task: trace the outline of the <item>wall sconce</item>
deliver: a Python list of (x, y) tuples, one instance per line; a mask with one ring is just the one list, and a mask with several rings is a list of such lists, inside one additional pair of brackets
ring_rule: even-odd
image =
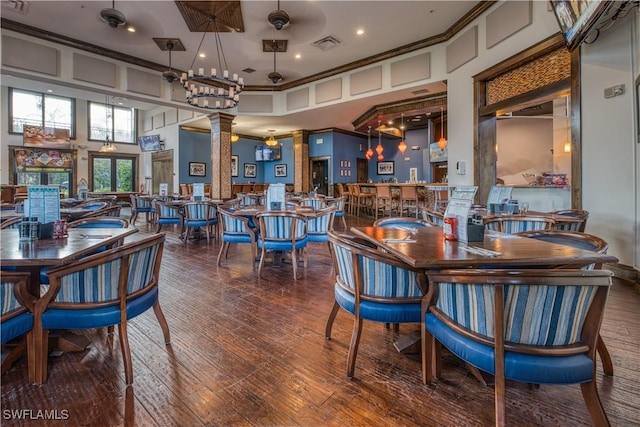
[(571, 151), (571, 142), (565, 142), (564, 145), (564, 152), (566, 153), (570, 153)]

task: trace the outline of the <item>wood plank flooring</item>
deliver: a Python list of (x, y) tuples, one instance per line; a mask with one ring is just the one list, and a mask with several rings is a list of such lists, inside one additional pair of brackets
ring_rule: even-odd
[[(134, 366), (134, 386), (127, 388), (117, 338), (107, 336), (104, 329), (83, 332), (93, 343), (83, 352), (49, 356), (49, 381), (41, 387), (29, 385), (25, 357), (1, 379), (2, 426), (42, 425), (105, 426), (481, 426), (493, 425), (493, 389), (477, 382), (460, 363), (452, 358), (445, 359), (442, 378), (429, 388), (421, 383), (419, 356), (399, 354), (392, 344), (399, 336), (420, 328), (402, 325), (398, 334), (380, 324), (365, 322), (353, 381), (346, 378), (346, 357), (353, 324), (351, 316), (341, 310), (335, 322), (332, 341), (324, 340), (325, 323), (333, 303), (333, 275), (330, 256), (326, 244), (311, 244), (308, 268), (301, 268), (299, 280), (293, 281), (291, 265), (268, 266), (261, 280), (251, 269), (249, 248), (237, 245), (231, 247), (226, 265), (216, 267), (219, 244), (202, 240), (183, 245), (174, 230), (168, 229), (161, 271), (161, 304), (171, 330), (171, 346), (164, 346), (161, 330), (151, 309), (130, 322), (129, 332)], [(598, 389), (613, 426), (640, 426), (640, 295), (633, 286), (616, 280), (609, 299), (602, 333), (614, 361), (615, 377), (606, 377), (598, 365)], [(507, 421), (510, 426), (575, 426), (592, 424), (578, 386), (554, 387), (545, 385), (534, 391), (523, 384), (507, 384)], [(349, 225), (368, 225), (372, 221), (349, 217)], [(50, 411), (60, 419), (44, 421), (40, 411)], [(29, 421), (17, 420), (16, 414), (30, 415), (20, 410), (31, 410)], [(151, 230), (143, 223), (138, 223), (143, 235)]]

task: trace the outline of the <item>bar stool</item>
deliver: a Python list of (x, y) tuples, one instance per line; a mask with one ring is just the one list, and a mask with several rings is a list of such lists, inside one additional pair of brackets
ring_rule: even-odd
[[(379, 212), (382, 210), (382, 216), (385, 216), (387, 211), (390, 217), (394, 210), (394, 202), (393, 198), (390, 184), (377, 184), (376, 187), (375, 199), (374, 204), (375, 218), (378, 219)], [(397, 212), (397, 205), (395, 209)]]
[(416, 218), (418, 218), (419, 204), (419, 200), (418, 193), (416, 185), (401, 185), (400, 211), (400, 215), (404, 215), (405, 209), (409, 216), (412, 209)]

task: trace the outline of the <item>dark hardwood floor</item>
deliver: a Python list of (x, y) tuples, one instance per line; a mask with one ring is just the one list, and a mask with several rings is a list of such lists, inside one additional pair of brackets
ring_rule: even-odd
[[(174, 230), (168, 229), (160, 280), (160, 301), (171, 330), (171, 346), (164, 346), (161, 330), (151, 309), (130, 322), (129, 332), (134, 366), (134, 386), (126, 388), (118, 340), (107, 336), (104, 329), (83, 332), (92, 342), (84, 352), (50, 355), (48, 383), (40, 387), (29, 384), (24, 357), (2, 378), (2, 426), (37, 425), (109, 426), (114, 425), (161, 426), (485, 426), (493, 424), (493, 388), (483, 386), (454, 358), (445, 359), (442, 378), (429, 388), (421, 383), (419, 356), (399, 354), (392, 344), (399, 336), (420, 328), (401, 325), (399, 333), (375, 323), (365, 322), (353, 381), (346, 378), (346, 357), (354, 319), (344, 311), (338, 314), (330, 342), (324, 339), (325, 323), (333, 303), (333, 273), (327, 245), (311, 244), (308, 269), (301, 268), (300, 279), (293, 281), (291, 266), (267, 267), (262, 280), (251, 270), (249, 247), (232, 246), (227, 265), (216, 267), (219, 244), (202, 240), (183, 245)], [(598, 389), (612, 425), (623, 426), (640, 425), (640, 295), (634, 286), (617, 280), (611, 291), (602, 333), (614, 362), (615, 376), (606, 378), (598, 365)], [(543, 386), (535, 390), (521, 384), (507, 384), (507, 423), (520, 426), (572, 426), (592, 424), (578, 386)], [(40, 411), (50, 411), (60, 419), (19, 421), (15, 415), (45, 416)], [(371, 224), (371, 220), (349, 219), (350, 225)], [(142, 222), (140, 234), (151, 232)]]

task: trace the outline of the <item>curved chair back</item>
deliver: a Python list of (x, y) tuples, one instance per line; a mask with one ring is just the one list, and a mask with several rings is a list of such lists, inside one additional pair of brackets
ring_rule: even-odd
[(245, 243), (251, 245), (252, 257), (252, 265), (255, 269), (255, 262), (257, 255), (257, 249), (256, 242), (257, 236), (255, 231), (250, 227), (248, 218), (240, 216), (236, 216), (233, 212), (221, 206), (218, 208), (219, 222), (221, 229), (221, 239), (222, 245), (217, 260), (217, 265), (221, 264), (222, 257), (227, 258), (229, 247), (231, 243)]
[(335, 206), (336, 210), (334, 214), (334, 218), (340, 218), (342, 222), (344, 230), (347, 231), (347, 226), (345, 216), (345, 206), (347, 202), (347, 198), (346, 194), (328, 201), (328, 206)]
[(304, 255), (305, 265), (306, 267), (306, 247), (308, 238), (307, 233), (307, 223), (305, 217), (297, 213), (289, 211), (267, 211), (256, 215), (259, 231), (258, 242), (258, 248), (261, 249), (261, 253), (258, 273), (261, 274), (267, 251), (276, 251), (291, 252), (293, 268), (294, 280), (297, 280), (298, 252), (302, 251)]
[(612, 273), (605, 271), (564, 270), (527, 270), (521, 271), (491, 270), (461, 270), (428, 273), (429, 292), (423, 305), (423, 380), (430, 384), (433, 374), (439, 375), (436, 341), (467, 363), (495, 376), (495, 403), (496, 425), (505, 425), (505, 379), (533, 384), (553, 384), (560, 385), (580, 383), (586, 403), (595, 425), (609, 425), (598, 395), (595, 380), (595, 352)]
[(90, 217), (88, 218), (83, 218), (69, 223), (68, 226), (70, 228), (126, 228), (129, 226), (129, 222), (125, 219), (121, 218), (109, 217)]
[(121, 210), (121, 206), (109, 206), (104, 208), (96, 210), (84, 215), (80, 218), (99, 217), (120, 217)]
[(585, 210), (575, 209), (569, 209), (567, 210), (562, 210), (552, 211), (551, 213), (561, 217), (566, 217), (566, 220), (562, 219), (557, 219), (552, 228), (562, 230), (577, 231), (584, 232), (589, 214), (589, 212)]
[(189, 235), (199, 228), (204, 228), (206, 233), (207, 243), (209, 243), (211, 232), (216, 236), (218, 223), (217, 209), (215, 205), (206, 201), (196, 201), (191, 202), (185, 203), (183, 207), (185, 233), (184, 240), (185, 245), (189, 239)]
[(315, 197), (307, 197), (302, 199), (299, 203), (299, 205), (304, 206), (311, 207), (315, 210), (319, 210), (323, 209), (327, 207), (327, 203), (326, 202), (323, 198)]
[(485, 218), (485, 228), (489, 230), (493, 230), (509, 234), (512, 234), (525, 231), (536, 230), (551, 229), (554, 223), (554, 220), (548, 217), (520, 215), (504, 215), (500, 216)]
[(408, 217), (391, 217), (389, 218), (385, 218), (379, 219), (374, 222), (373, 226), (378, 227), (403, 227), (407, 228), (422, 227), (430, 227), (433, 225), (428, 222), (421, 219), (414, 218)]
[(426, 208), (422, 209), (422, 216), (424, 220), (434, 225), (442, 227), (444, 223), (444, 214), (438, 211)]
[[(538, 240), (569, 246), (580, 249), (588, 250), (600, 253), (606, 253), (608, 249), (608, 243), (599, 237), (592, 235), (575, 231), (554, 230), (541, 230), (516, 233), (517, 235)], [(602, 265), (594, 263), (584, 267), (584, 269), (600, 269)]]
[(157, 234), (161, 230), (164, 225), (182, 225), (183, 218), (180, 212), (180, 206), (166, 202), (155, 200), (153, 202), (154, 209), (156, 213), (156, 222), (157, 226), (155, 231)]
[(357, 351), (364, 319), (372, 321), (397, 324), (402, 323), (420, 323), (421, 298), (426, 290), (425, 276), (421, 271), (413, 269), (395, 257), (373, 248), (354, 236), (330, 232), (329, 239), (336, 277), (334, 288), (335, 298), (334, 306), (327, 322), (325, 333), (325, 338), (330, 338), (332, 326), (339, 308), (341, 308), (354, 315), (354, 328), (347, 361), (347, 377), (352, 378), (354, 374)]
[[(32, 329), (33, 325), (33, 318), (31, 311), (33, 308), (33, 297), (29, 296), (27, 287), (29, 283), (30, 277), (29, 273), (0, 271), (0, 344), (4, 344), (9, 341), (26, 333)], [(5, 364), (3, 362), (2, 366), (4, 375)]]
[(307, 216), (307, 233), (309, 242), (328, 242), (328, 233), (333, 230), (334, 219), (336, 210), (336, 206), (331, 206), (315, 211), (315, 216)]
[(132, 225), (134, 225), (140, 213), (145, 213), (148, 221), (150, 215), (152, 216), (154, 212), (152, 203), (152, 199), (135, 195), (130, 195), (131, 205), (131, 214), (130, 221)]
[(127, 335), (127, 321), (153, 307), (164, 334), (165, 343), (169, 344), (169, 330), (158, 301), (158, 279), (165, 238), (164, 234), (156, 234), (149, 237), (49, 270), (50, 286), (46, 293), (36, 302), (34, 314), (34, 341), (36, 345), (34, 357), (38, 360), (34, 382), (41, 384), (46, 380), (47, 370), (47, 337), (49, 329), (85, 329), (118, 325), (120, 343), (123, 355), (127, 386), (133, 382), (133, 370)]
[(75, 206), (76, 208), (81, 209), (85, 209), (95, 211), (99, 211), (97, 210), (103, 209), (109, 206), (109, 203), (105, 201), (95, 200), (91, 200), (79, 204)]
[(23, 218), (21, 217), (13, 217), (15, 218), (10, 218), (0, 223), (0, 229), (10, 229), (19, 228), (19, 226)]

